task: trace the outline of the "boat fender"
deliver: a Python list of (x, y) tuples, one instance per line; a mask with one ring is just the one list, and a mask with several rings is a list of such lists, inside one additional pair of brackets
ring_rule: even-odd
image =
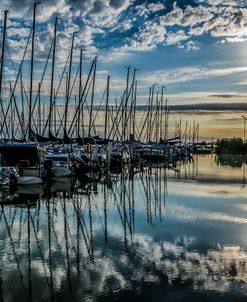
[(91, 154), (93, 153), (93, 146), (90, 144), (88, 144), (87, 147), (87, 152)]

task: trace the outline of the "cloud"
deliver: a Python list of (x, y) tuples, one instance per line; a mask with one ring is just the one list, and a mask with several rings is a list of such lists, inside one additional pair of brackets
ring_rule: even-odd
[[(49, 275), (51, 269), (54, 300), (61, 300), (61, 292), (64, 299), (70, 297), (75, 301), (95, 301), (98, 297), (103, 295), (107, 299), (115, 294), (122, 299), (126, 298), (126, 292), (140, 287), (148, 289), (150, 293), (157, 292), (157, 287), (162, 285), (162, 290), (168, 295), (173, 287), (186, 286), (187, 291), (195, 293), (197, 298), (200, 292), (214, 293), (214, 297), (217, 297), (216, 293), (225, 294), (232, 291), (235, 286), (238, 290), (238, 297), (246, 296), (246, 285), (247, 279), (246, 270), (247, 252), (238, 245), (224, 245), (210, 246), (203, 251), (195, 250), (196, 238), (187, 236), (178, 236), (169, 240), (164, 239), (157, 241), (149, 235), (135, 234), (128, 247), (119, 253), (119, 248), (124, 244), (123, 239), (110, 237), (112, 244), (100, 246), (98, 242), (94, 242), (94, 262), (90, 262), (84, 243), (80, 237), (80, 245), (78, 256), (74, 246), (76, 239), (76, 224), (69, 220), (70, 234), (67, 242), (68, 256), (64, 247), (64, 236), (62, 220), (60, 229), (56, 218), (52, 232), (51, 259), (49, 251), (46, 228), (42, 223), (38, 242), (32, 233), (31, 247), (32, 255), (31, 277), (32, 285), (32, 296), (33, 300), (50, 298), (51, 292)], [(4, 286), (3, 297), (8, 301), (15, 301), (17, 292), (19, 299), (26, 299), (26, 291), (21, 279), (28, 280), (28, 269), (23, 256), (26, 254), (25, 247), (28, 243), (27, 236), (22, 235), (22, 244), (15, 247), (15, 251), (18, 255), (18, 273), (16, 273), (16, 264), (13, 260), (13, 253), (10, 240), (6, 240), (4, 251), (4, 264), (2, 268), (2, 282)], [(12, 236), (18, 242), (18, 227), (17, 223), (13, 226)], [(12, 283), (15, 282), (15, 290), (11, 290)], [(143, 294), (141, 290), (137, 295), (142, 298)], [(182, 296), (178, 295), (176, 301), (180, 301)], [(23, 223), (22, 227), (27, 226)]]
[(209, 4), (209, 5), (216, 6), (238, 6), (242, 4), (244, 4), (245, 0), (232, 0), (234, 1), (230, 0), (206, 0), (208, 1), (203, 0), (203, 1), (200, 2), (205, 2)]
[(179, 7), (175, 4), (172, 11), (160, 17), (160, 24), (166, 26), (178, 26), (182, 27), (187, 28), (187, 33), (192, 36), (200, 36), (204, 34), (209, 33), (211, 37), (220, 38), (226, 38), (226, 41), (233, 42), (237, 42), (241, 41), (247, 34), (246, 26), (247, 22), (247, 8), (243, 7), (235, 7), (232, 3), (225, 1), (223, 6), (223, 1), (219, 1), (216, 3), (217, 7), (213, 6), (206, 6), (200, 5), (195, 7), (187, 6), (184, 10)]
[(238, 42), (236, 43), (241, 42), (243, 42), (247, 40), (244, 38), (235, 37), (231, 38), (232, 37), (227, 37), (226, 40), (228, 42), (234, 43)]
[(189, 40), (191, 41), (186, 42), (186, 43), (179, 45), (179, 48), (183, 48), (189, 50), (189, 51), (192, 50), (198, 50), (200, 49), (198, 45), (195, 41)]
[[(197, 51), (204, 44), (203, 35), (207, 34), (207, 43), (215, 43), (215, 40), (232, 43), (242, 42), (246, 40), (247, 8), (237, 6), (237, 1), (228, 1), (218, 0), (214, 6), (211, 1), (197, 1), (198, 5), (193, 6), (184, 4), (182, 9), (179, 3), (172, 6), (162, 1), (138, 1), (138, 6), (134, 0), (50, 0), (44, 0), (42, 6), (37, 7), (38, 27), (37, 25), (35, 59), (45, 62), (51, 45), (54, 28), (54, 16), (59, 13), (62, 18), (58, 29), (57, 50), (57, 66), (62, 66), (65, 62), (70, 49), (73, 30), (80, 31), (75, 40), (75, 54), (74, 58), (78, 63), (79, 48), (86, 48), (85, 56), (90, 57), (96, 54), (102, 54), (103, 62), (119, 63), (125, 61), (132, 61), (137, 52), (150, 52), (156, 49), (173, 48), (178, 47), (181, 54), (190, 51)], [(9, 48), (14, 61), (20, 61), (31, 25), (33, 1), (29, 0), (18, 1), (14, 0), (2, 0), (0, 8), (10, 7), (8, 32), (7, 30)], [(196, 66), (192, 66), (163, 71), (159, 70), (151, 73), (141, 79), (146, 78), (145, 86), (150, 79), (149, 84), (160, 79), (167, 83), (175, 83), (191, 81), (195, 79), (203, 79), (215, 76), (222, 76), (239, 72), (245, 72), (244, 67), (232, 69), (228, 68), (224, 69)], [(209, 36), (214, 39), (209, 40)]]
[[(70, 44), (68, 34), (72, 34), (73, 27), (78, 29), (82, 32), (79, 36), (80, 40), (76, 40), (76, 46), (82, 45), (88, 47), (88, 53), (95, 53), (100, 52), (101, 46), (110, 48), (122, 54), (130, 50), (135, 52), (142, 51), (150, 51), (154, 49), (158, 46), (168, 46), (175, 45), (186, 50), (198, 50), (200, 46), (193, 38), (198, 37), (208, 33), (214, 38), (219, 38), (223, 41), (234, 43), (238, 42), (245, 41), (247, 16), (247, 10), (243, 7), (237, 7), (225, 1), (217, 1), (217, 6), (212, 6), (210, 1), (201, 1), (198, 6), (184, 5), (182, 9), (176, 2), (171, 8), (166, 7), (163, 2), (147, 2), (141, 1), (138, 6), (133, 0), (109, 0), (105, 1), (101, 0), (44, 0), (42, 6), (38, 6), (37, 11), (37, 18), (39, 22), (46, 21), (41, 30), (46, 31), (50, 26), (49, 22), (54, 14), (60, 14), (62, 18), (61, 24), (64, 29), (60, 36), (65, 39), (64, 44), (68, 50)], [(11, 39), (15, 37), (24, 38), (28, 36), (28, 29), (32, 16), (33, 0), (25, 0), (21, 2), (16, 0), (4, 0), (0, 8), (9, 8), (11, 12), (11, 19), (12, 25), (9, 29), (9, 38)], [(114, 36), (114, 41), (115, 45), (107, 46), (112, 37), (112, 33), (123, 33), (118, 37)], [(45, 43), (41, 45), (42, 40), (40, 39), (40, 47), (44, 50), (42, 54), (49, 50), (49, 43)], [(24, 18), (29, 20), (29, 25), (22, 27), (24, 21), (19, 21)]]
[(188, 39), (189, 37), (186, 35), (184, 30), (180, 30), (176, 32), (168, 32), (166, 36), (165, 43), (165, 44), (169, 45), (180, 44), (180, 42)]
[(175, 4), (172, 11), (163, 16), (160, 17), (161, 24), (168, 26), (179, 25), (184, 27), (186, 26), (193, 27), (198, 24), (200, 24), (209, 20), (213, 18), (213, 14), (206, 8), (201, 5), (200, 5), (196, 7), (187, 6), (185, 10), (183, 10), (180, 8)]
[(110, 28), (117, 24), (118, 24), (119, 18), (122, 12), (128, 8), (130, 4), (130, 0), (112, 0), (108, 1), (98, 0), (65, 0), (71, 11), (74, 14), (81, 17), (84, 23), (89, 26), (98, 27)]
[(8, 31), (7, 32), (8, 38), (14, 38), (12, 37), (17, 38), (17, 37), (20, 38), (27, 38), (29, 36), (30, 32), (30, 28), (26, 27), (21, 27), (23, 28), (17, 27), (8, 27)]
[(209, 97), (211, 97), (216, 98), (214, 97), (223, 98), (244, 98), (247, 96), (232, 94), (216, 94), (212, 95), (209, 95)]
[(144, 24), (134, 36), (130, 39), (130, 43), (118, 48), (115, 48), (114, 51), (124, 51), (124, 52), (129, 50), (136, 51), (145, 51), (153, 49), (159, 44), (163, 43), (165, 41), (165, 37), (166, 31), (164, 27), (156, 23), (151, 21), (148, 21), (144, 23)]
[[(216, 212), (206, 211), (191, 209), (182, 205), (174, 205), (167, 210), (167, 218), (170, 218), (178, 220), (193, 221), (198, 221), (203, 220), (214, 221), (230, 223), (239, 224), (247, 224), (247, 218), (231, 215), (227, 214), (223, 212)], [(202, 196), (203, 195), (199, 194), (198, 195), (202, 197)]]
[[(168, 105), (171, 111), (171, 115), (174, 111), (174, 115), (180, 112), (188, 113), (191, 112), (198, 115), (208, 115), (208, 114), (212, 115), (214, 114), (218, 116), (219, 112), (226, 111), (232, 112), (233, 111), (241, 111), (243, 112), (247, 110), (247, 104), (245, 103), (247, 95), (229, 95), (230, 102), (228, 103), (225, 102), (223, 103), (210, 102), (210, 100), (206, 103), (196, 103), (190, 104), (190, 103), (182, 105), (173, 105), (172, 102)], [(213, 101), (218, 101), (221, 96), (217, 95), (208, 95), (204, 92), (205, 93), (188, 93), (168, 95), (168, 99), (171, 100), (175, 98), (182, 100), (186, 99), (192, 101), (192, 100), (205, 99), (211, 98), (216, 99)], [(232, 99), (236, 99), (242, 98), (243, 103), (238, 103), (232, 102)], [(139, 110), (144, 110), (146, 105), (138, 105), (137, 108)], [(238, 120), (243, 118), (232, 118), (230, 119)], [(219, 119), (223, 121), (223, 118)]]
[(155, 13), (159, 12), (165, 9), (166, 8), (164, 4), (160, 2), (154, 3), (149, 3), (145, 2), (140, 5), (137, 5), (134, 7), (135, 13), (136, 11), (135, 15), (143, 18), (146, 19), (151, 15)]
[(151, 83), (160, 82), (168, 84), (174, 83), (178, 83), (207, 78), (212, 77), (218, 77), (238, 73), (245, 72), (247, 71), (247, 67), (241, 67), (219, 68), (213, 68), (201, 66), (185, 66), (185, 67), (169, 69), (167, 70), (158, 70), (149, 74), (140, 77), (140, 80), (145, 83)]
[(159, 2), (155, 3), (149, 3), (148, 6), (147, 5), (149, 11), (153, 13), (156, 12), (160, 11), (161, 10), (165, 9), (165, 5), (163, 3)]
[[(24, 0), (20, 1), (16, 0), (3, 0), (3, 2), (1, 2), (1, 9), (5, 9), (9, 10), (9, 18), (23, 18), (23, 17), (28, 20), (32, 20), (33, 5), (34, 1), (32, 0)], [(59, 11), (64, 12), (65, 12), (66, 8), (68, 13), (68, 8), (65, 4), (65, 0), (43, 0), (41, 5), (37, 5), (37, 20), (40, 21), (48, 21), (51, 17), (51, 16)]]
[(123, 0), (110, 0), (109, 4), (110, 6), (111, 7), (112, 7), (116, 10), (121, 9), (119, 8), (125, 7), (128, 2), (129, 1)]

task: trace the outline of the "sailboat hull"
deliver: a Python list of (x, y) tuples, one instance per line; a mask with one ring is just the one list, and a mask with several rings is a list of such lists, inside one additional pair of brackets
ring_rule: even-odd
[(71, 170), (69, 168), (65, 167), (52, 167), (51, 170), (51, 177), (61, 177), (70, 176), (71, 174)]
[(42, 184), (43, 182), (42, 178), (34, 176), (22, 176), (18, 177), (18, 179), (17, 184), (19, 185), (23, 185), (38, 184)]

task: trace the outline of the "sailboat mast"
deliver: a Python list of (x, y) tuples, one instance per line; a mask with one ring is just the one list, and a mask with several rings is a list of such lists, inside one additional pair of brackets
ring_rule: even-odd
[(108, 76), (107, 79), (107, 84), (106, 97), (106, 101), (105, 116), (105, 126), (104, 135), (104, 139), (106, 139), (107, 132), (108, 120), (108, 112), (109, 96), (109, 90), (110, 80), (110, 76)]
[(7, 20), (7, 16), (8, 12), (6, 9), (4, 12), (4, 21), (3, 34), (2, 47), (1, 51), (0, 74), (0, 102), (1, 106), (2, 116), (4, 116), (3, 104), (2, 95), (2, 84), (3, 74), (4, 58), (5, 46), (6, 34)]
[[(163, 127), (163, 107), (164, 95), (164, 91), (165, 87), (163, 86), (162, 85), (161, 96), (160, 112), (160, 132), (159, 137), (161, 141), (163, 133), (163, 131), (162, 133)], [(165, 140), (166, 138), (166, 126), (165, 128)], [(165, 112), (165, 122), (166, 120), (166, 110)]]
[(73, 55), (73, 51), (75, 35), (76, 34), (79, 32), (73, 32), (71, 48), (70, 55), (69, 71), (68, 76), (67, 89), (66, 98), (65, 111), (64, 134), (65, 132), (67, 136), (67, 126), (68, 110), (68, 106), (70, 95), (70, 89), (71, 73), (72, 65)]
[(157, 90), (156, 95), (156, 106), (155, 121), (155, 137), (156, 143), (158, 143), (159, 127), (159, 93)]
[(56, 125), (57, 127), (56, 123), (57, 125), (56, 120), (56, 111), (57, 109), (56, 104), (55, 89), (54, 89), (53, 93), (54, 97), (53, 100), (53, 104), (52, 108), (54, 108), (54, 112), (53, 110), (54, 114), (54, 125), (53, 130), (56, 136), (57, 136)]
[(132, 132), (132, 128), (131, 130), (133, 123), (134, 125), (134, 120), (133, 111), (135, 104), (134, 106), (135, 100), (135, 93), (136, 83), (135, 79), (136, 77), (136, 73), (137, 69), (134, 69), (132, 82), (131, 99), (131, 104), (129, 117), (130, 117), (129, 125), (128, 129), (129, 127), (129, 136), (131, 133), (134, 138), (134, 133)]
[(38, 117), (37, 121), (38, 125), (39, 133), (41, 136), (41, 84), (39, 81), (38, 88)]
[(92, 87), (91, 104), (90, 108), (89, 125), (88, 136), (89, 138), (91, 134), (92, 122), (92, 115), (93, 105), (94, 99), (95, 85), (96, 69), (97, 61), (97, 57), (95, 57), (94, 61), (94, 65), (93, 82)]
[(22, 110), (21, 115), (21, 119), (22, 127), (25, 128), (25, 123), (24, 108), (24, 95), (23, 86), (22, 71), (20, 72), (20, 76), (21, 92), (21, 106)]
[(151, 142), (152, 130), (152, 124), (153, 110), (153, 106), (154, 90), (155, 84), (153, 84), (151, 90), (150, 106), (149, 111), (150, 109), (149, 113), (150, 111), (149, 116), (149, 122), (148, 137), (148, 142)]
[(29, 133), (29, 137), (30, 135), (31, 126), (32, 110), (32, 103), (33, 77), (34, 58), (34, 49), (35, 45), (34, 44), (35, 40), (35, 36), (36, 18), (36, 7), (41, 3), (39, 2), (35, 2), (34, 4), (33, 15), (33, 19), (32, 34), (32, 38), (31, 55), (31, 60), (30, 77), (30, 86), (29, 103), (29, 117), (28, 121)]
[(133, 136), (134, 140), (136, 136), (135, 134), (135, 130), (136, 116), (136, 109), (137, 93), (137, 80), (135, 80), (135, 87), (134, 98), (134, 102), (133, 117), (133, 122), (132, 120), (133, 126), (132, 126), (133, 128)]
[[(12, 97), (10, 101), (11, 102), (10, 105), (10, 121), (11, 133), (11, 137), (8, 138), (13, 142), (14, 135), (14, 131), (13, 118), (13, 110)], [(10, 88), (10, 95), (12, 94), (12, 90), (11, 81), (9, 82)]]
[(127, 120), (127, 107), (129, 92), (129, 83), (130, 71), (131, 67), (129, 65), (127, 68), (127, 74), (126, 85), (125, 96), (126, 100), (124, 104), (123, 102), (123, 106), (122, 121), (122, 129), (123, 127), (122, 141), (125, 141), (126, 139), (126, 132), (127, 124), (126, 126)]
[(56, 40), (57, 26), (58, 20), (61, 18), (57, 17), (56, 16), (55, 22), (54, 35), (53, 44), (53, 48), (52, 65), (51, 78), (50, 95), (50, 104), (49, 113), (50, 119), (49, 117), (48, 131), (50, 135), (51, 129), (51, 121), (52, 113), (53, 101), (53, 97), (54, 75), (55, 63), (56, 45)]
[[(81, 98), (82, 92), (82, 59), (83, 51), (81, 48), (80, 53), (80, 59), (79, 80), (79, 101), (78, 106), (79, 106)], [(78, 124), (77, 136), (79, 139), (80, 133), (80, 119), (82, 113), (82, 123), (83, 121), (83, 108), (81, 112), (80, 108), (78, 111), (78, 122), (77, 120)], [(83, 130), (83, 136), (84, 134), (84, 128)], [(82, 125), (84, 126), (83, 123)]]

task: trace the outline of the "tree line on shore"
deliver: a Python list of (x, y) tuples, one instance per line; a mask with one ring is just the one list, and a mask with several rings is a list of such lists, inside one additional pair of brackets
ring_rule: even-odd
[(245, 141), (241, 138), (237, 137), (232, 137), (234, 138), (228, 138), (218, 139), (216, 143), (216, 153), (233, 154), (243, 154), (247, 153), (247, 142)]

